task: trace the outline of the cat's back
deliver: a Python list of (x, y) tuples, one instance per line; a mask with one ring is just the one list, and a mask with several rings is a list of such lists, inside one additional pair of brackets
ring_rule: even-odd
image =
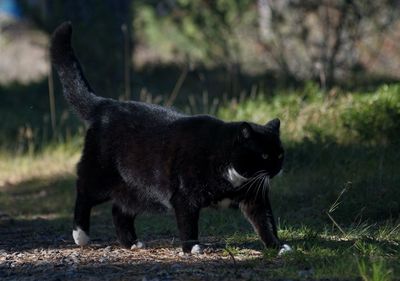
[(152, 104), (141, 102), (132, 101), (126, 102), (121, 102), (113, 100), (107, 100), (99, 105), (96, 111), (95, 122), (100, 126), (113, 128), (122, 127), (126, 130), (133, 129), (140, 129), (153, 128), (159, 126), (165, 126), (185, 116), (182, 114), (172, 109)]

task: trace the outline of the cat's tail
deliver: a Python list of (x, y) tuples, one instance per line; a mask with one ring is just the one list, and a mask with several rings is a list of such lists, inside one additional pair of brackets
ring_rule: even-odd
[(65, 22), (58, 26), (52, 35), (50, 51), (51, 60), (60, 78), (64, 94), (64, 96), (81, 118), (90, 121), (94, 116), (94, 110), (96, 106), (103, 98), (96, 96), (84, 75), (80, 64), (71, 45), (72, 26), (70, 22)]

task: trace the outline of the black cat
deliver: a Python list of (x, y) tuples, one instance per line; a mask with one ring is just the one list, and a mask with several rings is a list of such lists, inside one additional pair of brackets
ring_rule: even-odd
[(60, 77), (65, 97), (80, 117), (87, 121), (88, 127), (82, 157), (78, 165), (77, 194), (74, 217), (73, 236), (76, 244), (83, 245), (88, 242), (91, 207), (109, 200), (113, 202), (112, 213), (118, 239), (124, 247), (142, 247), (135, 233), (134, 222), (136, 216), (148, 210), (159, 210), (172, 209), (175, 213), (182, 246), (184, 252), (197, 252), (200, 248), (198, 244), (198, 225), (199, 213), (201, 209), (217, 202), (229, 199), (239, 203), (240, 208), (267, 247), (281, 247), (268, 195), (269, 180), (281, 170), (284, 154), (279, 136), (280, 120), (276, 118), (265, 125), (259, 125), (247, 122), (224, 122), (208, 115), (187, 116), (164, 107), (134, 101), (122, 102), (96, 96), (83, 74), (79, 63), (71, 46), (71, 23), (63, 23), (53, 33), (51, 43), (51, 59)]

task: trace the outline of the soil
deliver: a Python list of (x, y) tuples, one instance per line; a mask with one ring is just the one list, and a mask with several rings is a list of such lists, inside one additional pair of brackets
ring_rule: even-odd
[(137, 280), (146, 281), (195, 280), (265, 280), (265, 274), (269, 267), (274, 265), (263, 258), (261, 252), (247, 247), (234, 255), (220, 243), (211, 237), (203, 237), (202, 241), (206, 242), (207, 247), (204, 254), (198, 255), (181, 255), (178, 240), (162, 237), (147, 241), (145, 249), (128, 250), (120, 247), (113, 236), (112, 226), (102, 230), (110, 235), (101, 235), (102, 239), (93, 240), (89, 246), (79, 247), (74, 244), (70, 234), (66, 227), (54, 222), (51, 218), (36, 218), (29, 220), (16, 220), (2, 213), (0, 217), (0, 280)]

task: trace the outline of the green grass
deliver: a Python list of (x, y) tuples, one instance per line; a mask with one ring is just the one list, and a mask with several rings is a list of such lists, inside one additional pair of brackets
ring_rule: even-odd
[[(276, 250), (263, 250), (262, 260), (251, 258), (250, 249), (262, 250), (262, 246), (250, 226), (238, 210), (206, 210), (202, 212), (200, 223), (200, 234), (205, 239), (224, 246), (223, 255), (246, 260), (249, 267), (265, 263), (269, 265), (264, 278), (305, 280), (326, 279), (376, 281), (399, 280), (400, 272), (400, 201), (400, 158), (399, 127), (400, 99), (399, 86), (383, 87), (372, 93), (346, 93), (338, 92), (322, 93), (310, 85), (301, 91), (277, 94), (269, 97), (261, 96), (246, 99), (239, 104), (233, 102), (219, 108), (218, 116), (228, 120), (250, 120), (263, 123), (276, 116), (282, 119), (282, 135), (286, 151), (286, 156), (283, 176), (272, 179), (272, 203), (279, 226), (279, 236), (294, 248), (293, 253), (278, 258)], [(78, 161), (81, 138), (71, 138), (69, 143), (50, 146), (38, 152), (17, 155), (7, 152), (0, 153), (0, 209), (19, 220), (28, 220), (40, 216), (56, 223), (60, 229), (69, 229), (71, 221), (74, 199), (74, 164)], [(138, 234), (151, 240), (170, 239), (177, 236), (173, 215), (148, 214), (138, 219)], [(93, 237), (113, 237), (110, 212), (110, 205), (95, 207), (93, 222)]]
[(391, 280), (393, 275), (393, 274), (392, 270), (388, 269), (388, 268), (384, 261), (380, 260), (369, 262), (369, 263), (363, 260), (362, 260), (358, 262), (359, 271), (363, 281), (382, 281)]
[[(311, 277), (316, 279), (335, 278), (342, 280), (356, 280), (361, 277), (365, 280), (392, 280), (400, 274), (399, 260), (400, 256), (400, 224), (395, 218), (396, 213), (387, 208), (391, 205), (384, 202), (399, 199), (394, 168), (392, 172), (386, 170), (381, 182), (385, 186), (391, 182), (393, 188), (389, 189), (387, 197), (378, 190), (372, 188), (364, 192), (365, 184), (375, 180), (372, 175), (365, 179), (366, 174), (372, 173), (374, 167), (369, 168), (366, 158), (354, 159), (343, 167), (333, 166), (323, 167), (323, 163), (329, 163), (324, 157), (335, 157), (341, 162), (349, 153), (347, 149), (339, 146), (328, 150), (328, 155), (309, 163), (308, 160), (314, 158), (312, 153), (309, 157), (293, 157), (283, 177), (276, 178), (273, 182), (273, 203), (280, 229), (279, 233), (281, 238), (292, 246), (295, 252), (277, 259), (275, 250), (265, 250), (263, 260), (252, 260), (246, 249), (264, 249), (249, 225), (238, 210), (226, 210), (222, 211), (206, 210), (202, 212), (200, 224), (201, 237), (227, 245), (223, 255), (232, 255), (237, 258), (249, 259), (250, 264), (267, 263), (271, 265), (264, 278), (293, 278), (302, 280)], [(57, 221), (57, 229), (69, 229), (72, 215), (74, 196), (74, 176), (72, 172), (62, 175), (37, 177), (2, 188), (0, 194), (0, 204), (2, 210), (20, 220), (25, 220), (39, 217)], [(164, 215), (153, 214), (138, 218), (138, 234), (153, 241), (178, 237), (172, 214)], [(93, 220), (93, 237), (113, 237), (109, 205), (103, 205), (95, 208)], [(344, 188), (349, 188), (338, 200), (337, 208), (330, 213), (340, 228), (335, 225), (327, 214)], [(76, 154), (65, 153), (65, 161), (76, 158)], [(294, 147), (289, 150), (294, 155), (302, 155), (298, 148)], [(350, 180), (346, 177), (351, 177), (352, 183), (351, 187), (343, 185)], [(355, 164), (359, 169), (356, 174), (350, 167)], [(37, 155), (32, 163), (42, 160), (41, 156)], [(57, 166), (59, 158), (55, 157), (52, 165)], [(306, 152), (318, 148), (306, 147)], [(384, 160), (389, 161), (388, 166), (393, 165), (389, 157)], [(307, 164), (301, 165), (300, 158)]]
[(314, 83), (308, 83), (304, 88), (291, 91), (286, 90), (276, 91), (272, 96), (259, 93), (242, 101), (233, 100), (226, 106), (221, 107), (218, 113), (219, 117), (228, 120), (250, 120), (262, 124), (273, 118), (278, 117), (283, 121), (282, 137), (289, 142), (301, 142), (305, 140), (329, 142), (333, 141), (345, 144), (353, 143), (384, 144), (398, 142), (400, 127), (400, 85), (383, 86), (372, 92), (363, 93), (355, 92), (345, 92), (339, 89), (333, 89), (329, 92), (322, 92)]
[(82, 145), (82, 141), (77, 138), (72, 138), (69, 142), (53, 144), (46, 147), (38, 153), (31, 151), (27, 153), (20, 153), (13, 151), (0, 150), (0, 187), (11, 186), (26, 181), (31, 181), (37, 179), (45, 179), (57, 176), (71, 176), (74, 172), (74, 168), (79, 158), (80, 153), (79, 151)]
[[(282, 119), (282, 136), (287, 150), (284, 176), (276, 178), (273, 182), (272, 200), (281, 226), (280, 236), (288, 240), (296, 249), (295, 253), (284, 258), (283, 266), (271, 273), (271, 277), (285, 277), (294, 278), (311, 276), (315, 278), (362, 278), (362, 280), (391, 280), (399, 276), (400, 240), (399, 221), (400, 205), (400, 163), (399, 143), (400, 131), (400, 86), (384, 86), (372, 93), (348, 93), (333, 90), (329, 93), (322, 93), (311, 84), (304, 89), (293, 93), (282, 92), (269, 97), (260, 95), (239, 103), (233, 102), (229, 105), (220, 109), (219, 116), (229, 120), (251, 120), (261, 124), (277, 116)], [(267, 251), (266, 256), (271, 258), (275, 256)]]

